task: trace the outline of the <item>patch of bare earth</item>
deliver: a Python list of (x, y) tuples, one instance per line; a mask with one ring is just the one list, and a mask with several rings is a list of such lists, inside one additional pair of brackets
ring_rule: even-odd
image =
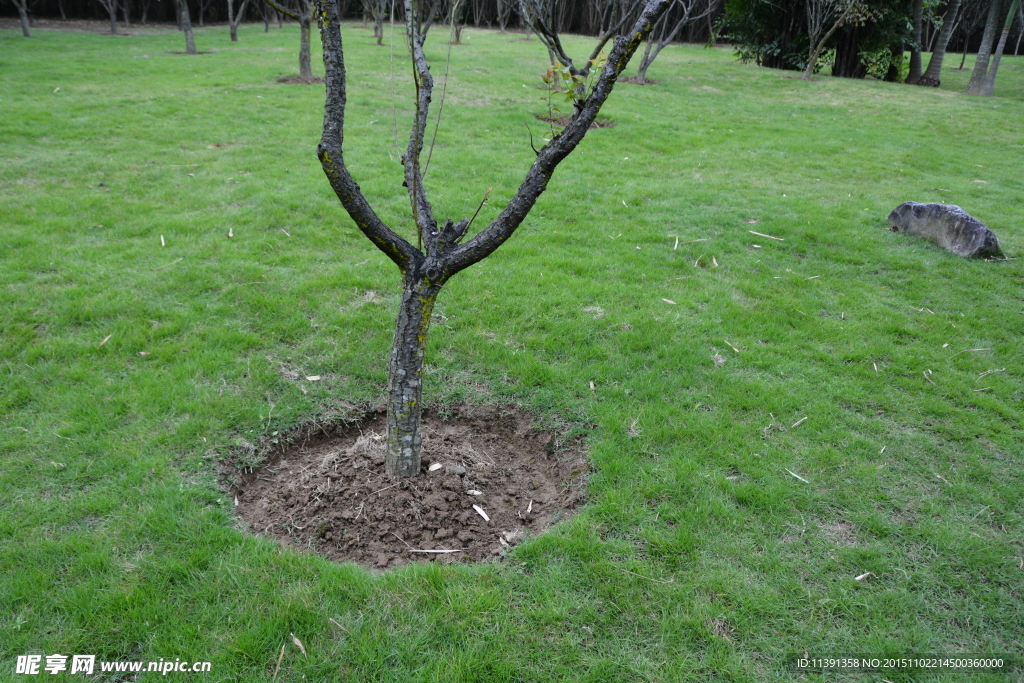
[[(568, 116), (558, 117), (551, 117), (537, 114), (536, 119), (563, 127), (572, 122), (572, 118)], [(610, 121), (601, 119), (597, 119), (590, 125), (590, 130), (615, 127), (615, 124)]]
[(619, 82), (644, 86), (649, 85), (660, 85), (660, 81), (655, 80), (650, 78), (646, 78), (642, 81), (639, 80), (637, 76), (625, 76), (618, 79)]
[(325, 82), (322, 78), (314, 77), (310, 79), (304, 78), (298, 75), (286, 75), (275, 79), (277, 83), (288, 84), (320, 84)]
[(479, 561), (498, 556), (525, 538), (536, 535), (570, 515), (580, 502), (589, 459), (578, 441), (561, 444), (555, 434), (535, 429), (531, 417), (519, 408), (456, 406), (443, 416), (430, 409), (423, 419), (423, 458), (419, 477), (395, 478), (385, 473), (386, 416), (381, 410), (370, 411), (364, 417), (305, 426), (269, 448), (263, 465), (255, 469), (235, 470), (227, 487), (236, 502), (237, 515), (257, 534), (271, 537), (288, 546), (311, 550), (338, 562), (351, 561), (380, 570), (418, 561), (452, 562)]

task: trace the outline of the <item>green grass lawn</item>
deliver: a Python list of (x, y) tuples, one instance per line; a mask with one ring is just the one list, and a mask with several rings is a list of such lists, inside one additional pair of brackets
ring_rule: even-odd
[[(785, 670), (791, 654), (1024, 653), (1023, 262), (967, 261), (885, 228), (887, 214), (904, 200), (956, 203), (994, 229), (1009, 257), (1024, 253), (1024, 58), (1004, 58), (993, 99), (961, 95), (970, 73), (946, 69), (941, 90), (821, 77), (814, 80), (738, 63), (727, 48), (668, 48), (648, 73), (660, 86), (618, 86), (602, 113), (615, 127), (593, 131), (566, 162), (518, 234), (491, 258), (454, 278), (439, 299), (428, 351), (427, 401), (516, 402), (565, 430), (588, 425), (593, 467), (583, 512), (492, 565), (417, 565), (380, 575), (281, 547), (241, 529), (217, 483), (218, 466), (248, 442), (341, 407), (381, 399), (400, 282), (395, 267), (357, 231), (333, 195), (316, 159), (324, 86), (281, 85), (274, 78), (297, 72), (298, 29), (245, 26), (233, 45), (224, 26), (196, 31), (201, 56), (183, 57), (180, 33), (150, 29), (129, 37), (37, 30), (31, 40), (0, 31), (0, 680), (15, 680), (15, 658), (24, 654), (95, 654), (99, 660), (210, 660), (212, 672), (176, 680), (270, 681), (284, 645), (277, 681), (963, 681), (963, 674), (930, 672), (815, 677)], [(516, 35), (470, 30), (452, 51), (443, 115), (426, 181), (438, 218), (470, 215), (489, 186), (495, 188), (476, 225), (498, 215), (533, 159), (527, 128), (541, 141), (543, 48)], [(411, 125), (410, 70), (401, 36), (377, 48), (368, 30), (344, 26), (349, 76), (348, 163), (383, 219), (411, 237), (399, 160)], [(427, 45), (440, 95), (448, 47), (436, 26)], [(282, 367), (325, 379), (302, 386), (281, 376)], [(977, 674), (972, 682), (1017, 680), (1018, 674)], [(592, 41), (569, 38), (572, 53), (582, 56)]]

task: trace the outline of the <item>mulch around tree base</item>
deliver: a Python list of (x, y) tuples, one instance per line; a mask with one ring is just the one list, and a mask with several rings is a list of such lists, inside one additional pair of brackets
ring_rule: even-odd
[(504, 406), (454, 406), (445, 414), (427, 410), (423, 419), (423, 457), (419, 477), (395, 478), (385, 473), (386, 414), (374, 409), (360, 419), (339, 419), (304, 426), (270, 446), (262, 466), (235, 472), (226, 488), (235, 501), (237, 515), (257, 534), (273, 538), (285, 545), (316, 552), (338, 562), (351, 561), (378, 570), (418, 561), (451, 562), (482, 561), (498, 556), (517, 543), (570, 516), (581, 501), (589, 460), (578, 441), (562, 443), (556, 434), (535, 429), (531, 417), (519, 408)]
[(618, 79), (619, 82), (644, 86), (649, 85), (660, 85), (659, 81), (647, 77), (642, 83), (636, 76), (625, 76)]
[(275, 79), (277, 83), (290, 84), (320, 84), (326, 82), (321, 78), (315, 77), (311, 79), (306, 79), (296, 75), (287, 75)]

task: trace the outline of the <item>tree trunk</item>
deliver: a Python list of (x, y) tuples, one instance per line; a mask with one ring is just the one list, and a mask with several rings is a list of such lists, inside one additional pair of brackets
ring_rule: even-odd
[(441, 285), (430, 286), (424, 279), (408, 273), (405, 278), (404, 289), (389, 364), (389, 386), (387, 428), (388, 451), (386, 458), (386, 470), (398, 477), (417, 476), (420, 469), (421, 438), (420, 427), (422, 408), (422, 371), (428, 331), (433, 306)]
[(983, 96), (992, 96), (994, 93), (994, 84), (998, 71), (999, 65), (1012, 24), (1016, 16), (1019, 0), (1013, 0), (1010, 7), (1003, 30), (989, 69), (986, 75), (980, 94)]
[[(237, 42), (237, 32), (238, 24), (235, 20), (235, 15), (233, 9), (233, 0), (227, 0), (227, 4), (229, 25), (230, 38), (231, 42)], [(241, 12), (239, 12), (239, 19), (241, 15)]]
[(67, 21), (67, 18), (64, 6), (63, 0), (58, 0), (58, 7), (63, 21)]
[(916, 84), (926, 86), (939, 87), (941, 82), (941, 68), (949, 41), (951, 37), (961, 0), (951, 0), (944, 15), (942, 27), (926, 71), (918, 80)]
[(313, 80), (313, 75), (311, 68), (310, 36), (311, 28), (310, 10), (307, 8), (300, 17), (300, 49), (299, 58), (300, 78), (307, 80)]
[(109, 0), (108, 8), (110, 21), (111, 35), (117, 35), (117, 13), (118, 5), (117, 0)]
[(130, 0), (123, 0), (122, 11), (125, 28), (130, 28)]
[(907, 83), (916, 84), (922, 75), (922, 35), (923, 13), (923, 0), (913, 0), (912, 21), (912, 41), (910, 62)]
[(886, 74), (884, 78), (884, 82), (901, 82), (900, 72), (901, 68), (903, 55), (905, 51), (905, 47), (902, 43), (894, 46), (890, 49), (891, 58), (889, 66)]
[(998, 26), (1001, 4), (1001, 0), (991, 0), (989, 10), (981, 43), (976, 58), (970, 81), (965, 91), (968, 94), (980, 95), (988, 68), (991, 50)]
[(384, 18), (382, 14), (374, 18), (374, 33), (377, 40), (377, 45), (382, 46), (383, 44), (383, 37), (384, 33), (383, 28)]
[(30, 30), (30, 26), (27, 8), (27, 0), (14, 0), (14, 1), (19, 13), (23, 35), (26, 38), (31, 37)]
[(191, 55), (198, 54), (194, 40), (187, 0), (178, 0), (177, 4), (179, 8), (182, 28), (185, 34), (186, 42), (186, 53)]

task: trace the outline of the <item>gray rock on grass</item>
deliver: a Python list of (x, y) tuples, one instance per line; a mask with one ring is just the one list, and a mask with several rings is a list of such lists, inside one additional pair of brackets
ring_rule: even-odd
[(998, 240), (994, 233), (982, 223), (957, 206), (931, 203), (904, 202), (889, 214), (888, 220), (893, 231), (904, 233), (929, 240), (955, 254), (964, 258), (995, 256), (1003, 256)]

